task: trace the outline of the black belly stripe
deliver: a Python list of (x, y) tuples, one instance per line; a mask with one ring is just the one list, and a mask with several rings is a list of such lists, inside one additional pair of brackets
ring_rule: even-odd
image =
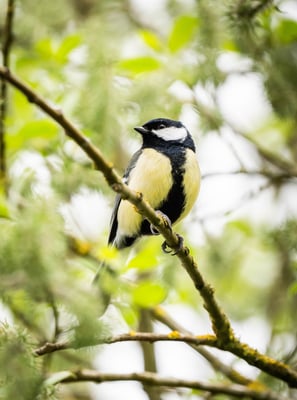
[[(170, 220), (172, 224), (179, 218), (185, 206), (185, 197), (183, 183), (184, 167), (186, 159), (186, 149), (178, 147), (163, 148), (164, 147), (157, 149), (169, 158), (172, 166), (173, 185), (171, 189), (165, 202), (157, 207), (160, 211), (167, 215)], [(150, 223), (146, 219), (142, 223), (140, 233), (143, 235), (151, 235)]]

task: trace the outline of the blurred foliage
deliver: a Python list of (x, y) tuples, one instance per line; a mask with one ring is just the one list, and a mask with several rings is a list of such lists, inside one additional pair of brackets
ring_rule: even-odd
[[(141, 7), (141, 3), (118, 0), (75, 0), (43, 2), (37, 4), (34, 0), (16, 0), (11, 69), (56, 107), (62, 109), (122, 172), (139, 140), (131, 128), (154, 117), (164, 116), (177, 119), (190, 108), (202, 134), (206, 136), (212, 131), (218, 132), (227, 124), (217, 101), (217, 92), (231, 75), (256, 73), (263, 84), (266, 102), (271, 108), (270, 117), (257, 129), (246, 132), (257, 143), (284, 157), (296, 167), (297, 117), (297, 22), (281, 11), (283, 2), (265, 1), (166, 1), (153, 15)], [(100, 317), (110, 299), (130, 329), (138, 329), (140, 309), (153, 307), (160, 304), (187, 307), (200, 315), (204, 315), (200, 300), (191, 282), (174, 258), (159, 254), (161, 240), (155, 237), (141, 241), (127, 262), (127, 255), (105, 248), (108, 225), (106, 221), (107, 206), (113, 196), (101, 176), (75, 146), (70, 144), (60, 127), (34, 107), (17, 91), (9, 90), (9, 111), (5, 122), (9, 184), (9, 193), (0, 192), (0, 292), (5, 323), (0, 328), (0, 365), (7, 365), (0, 373), (0, 399), (20, 398), (24, 399), (56, 397), (53, 386), (43, 384), (50, 373), (92, 363), (96, 353), (68, 351), (40, 359), (33, 358), (32, 351), (46, 341), (71, 340), (74, 347), (94, 346), (118, 325), (115, 320), (112, 327)], [(295, 316), (297, 288), (297, 227), (294, 217), (280, 224), (257, 225), (251, 220), (233, 218), (216, 237), (206, 233), (203, 244), (192, 246), (202, 271), (214, 287), (219, 301), (231, 319), (240, 323), (256, 315), (268, 325), (270, 334), (267, 352), (296, 366), (297, 342)], [(79, 209), (71, 209), (71, 200), (84, 187), (96, 192), (100, 200), (95, 207), (90, 205), (88, 219)], [(239, 60), (249, 61), (245, 70), (223, 70), (218, 61), (222, 55), (237, 56)], [(110, 265), (96, 285), (90, 285), (101, 260)], [(194, 92), (198, 84), (213, 101), (211, 106), (200, 102)], [(0, 0), (0, 42), (4, 36), (5, 0)], [(60, 212), (62, 204), (67, 206), (70, 220), (65, 223)], [(269, 172), (289, 172), (269, 164)], [(279, 346), (284, 337), (290, 337), (290, 346)], [(172, 90), (177, 83), (181, 84), (186, 93)], [(275, 183), (276, 194), (287, 182)], [(184, 225), (186, 240), (191, 240)], [(266, 379), (266, 383), (274, 385), (273, 380)]]

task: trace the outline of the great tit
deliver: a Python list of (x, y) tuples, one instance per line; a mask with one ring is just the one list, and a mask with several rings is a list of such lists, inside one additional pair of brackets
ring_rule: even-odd
[[(142, 126), (133, 128), (142, 136), (142, 147), (133, 155), (122, 180), (133, 190), (141, 193), (153, 208), (166, 215), (172, 224), (177, 223), (187, 215), (193, 206), (198, 195), (200, 184), (200, 172), (195, 152), (195, 144), (188, 130), (181, 122), (163, 118), (158, 118), (149, 121)], [(111, 219), (111, 226), (108, 243), (119, 249), (131, 246), (138, 238), (144, 235), (151, 235), (155, 233), (150, 224), (135, 208), (131, 203), (117, 195)]]

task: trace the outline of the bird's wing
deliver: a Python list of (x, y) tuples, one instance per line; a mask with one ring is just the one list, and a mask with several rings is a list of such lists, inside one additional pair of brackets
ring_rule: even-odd
[[(118, 226), (118, 222), (117, 215), (119, 206), (121, 202), (121, 195), (118, 194), (115, 199), (115, 201), (114, 206), (111, 218), (110, 228), (110, 232), (108, 240), (108, 244), (113, 244), (114, 240), (115, 240)], [(129, 176), (131, 171), (135, 166), (138, 159), (141, 154), (142, 150), (140, 149), (133, 155), (127, 168), (123, 176), (123, 182), (127, 184), (129, 183)]]

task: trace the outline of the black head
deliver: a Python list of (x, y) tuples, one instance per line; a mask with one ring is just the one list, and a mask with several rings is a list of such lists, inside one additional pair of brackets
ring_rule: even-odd
[(185, 126), (179, 121), (172, 120), (164, 118), (158, 118), (149, 121), (140, 127), (133, 128), (138, 132), (144, 137), (148, 135), (153, 135), (165, 141), (169, 141), (184, 142), (186, 138), (190, 136)]

